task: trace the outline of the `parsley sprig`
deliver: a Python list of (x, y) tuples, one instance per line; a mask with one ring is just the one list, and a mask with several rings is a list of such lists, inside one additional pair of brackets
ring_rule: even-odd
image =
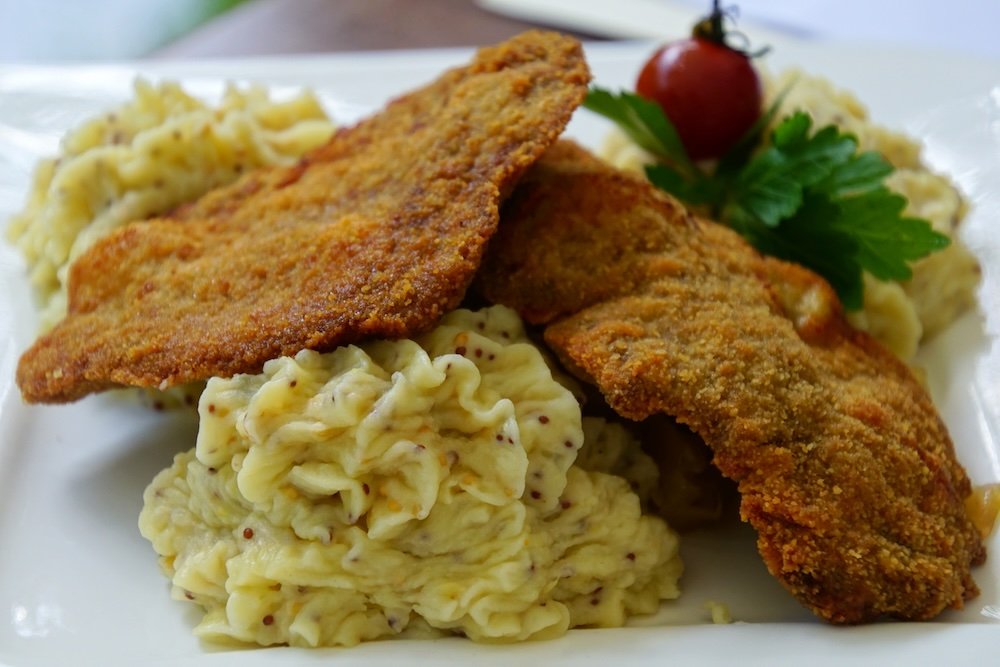
[(889, 190), (884, 182), (894, 169), (878, 152), (859, 152), (856, 138), (831, 125), (812, 132), (812, 118), (804, 112), (796, 112), (778, 122), (765, 138), (766, 128), (774, 119), (781, 98), (766, 111), (744, 138), (716, 163), (707, 169), (690, 161), (674, 127), (657, 104), (629, 92), (615, 93), (592, 87), (584, 106), (614, 121), (638, 145), (655, 156), (659, 162), (646, 168), (647, 177), (654, 185), (739, 232), (761, 252), (805, 265), (828, 280), (848, 310), (862, 307), (864, 270), (883, 280), (907, 280), (912, 274), (909, 263), (949, 245), (949, 237), (933, 230), (928, 221), (904, 215), (907, 199)]

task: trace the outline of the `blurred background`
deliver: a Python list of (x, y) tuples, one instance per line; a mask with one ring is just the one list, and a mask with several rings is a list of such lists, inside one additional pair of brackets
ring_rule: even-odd
[[(468, 46), (501, 40), (530, 26), (541, 25), (560, 28), (586, 39), (668, 38), (686, 33), (693, 18), (707, 12), (709, 0), (73, 0), (0, 0), (0, 62), (73, 62), (77, 61), (224, 57), (426, 47)], [(758, 38), (864, 40), (946, 50), (1000, 60), (1000, 0), (745, 0), (739, 3), (740, 26)]]

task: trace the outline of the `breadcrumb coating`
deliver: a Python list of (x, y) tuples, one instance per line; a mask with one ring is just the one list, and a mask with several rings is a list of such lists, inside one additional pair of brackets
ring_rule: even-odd
[(259, 371), (266, 360), (306, 349), (326, 350), (369, 337), (400, 338), (426, 329), (459, 304), (497, 223), (499, 203), (518, 178), (559, 135), (585, 94), (590, 75), (578, 41), (557, 34), (533, 31), (479, 51), (469, 66), (448, 71), (430, 85), (392, 101), (384, 110), (353, 127), (338, 131), (330, 141), (292, 167), (258, 170), (165, 218), (130, 224), (98, 242), (75, 262), (70, 270), (68, 316), (24, 354), (17, 369), (17, 383), (28, 402), (64, 402), (119, 385), (165, 387), (209, 377)]
[(763, 257), (727, 227), (692, 217), (681, 205), (642, 180), (609, 167), (576, 146), (562, 141), (543, 157), (504, 206), (500, 231), (491, 243), (476, 285), (490, 300), (512, 306), (532, 322), (546, 324), (545, 340), (572, 369), (596, 384), (619, 415), (638, 420), (662, 412), (689, 426), (713, 449), (715, 466), (739, 484), (742, 517), (758, 531), (758, 547), (772, 575), (818, 616), (835, 623), (859, 623), (884, 616), (927, 620), (979, 593), (969, 570), (985, 558), (985, 546), (963, 507), (971, 487), (945, 428), (926, 393), (907, 367), (868, 335), (849, 327), (835, 294), (823, 280), (802, 267)]

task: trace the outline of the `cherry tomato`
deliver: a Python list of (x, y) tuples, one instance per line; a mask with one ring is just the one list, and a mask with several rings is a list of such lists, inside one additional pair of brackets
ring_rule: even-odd
[(670, 43), (657, 50), (641, 70), (636, 86), (638, 95), (657, 102), (676, 128), (687, 152), (693, 160), (717, 158), (725, 154), (754, 123), (761, 114), (762, 94), (760, 80), (747, 55), (721, 44), (698, 36)]

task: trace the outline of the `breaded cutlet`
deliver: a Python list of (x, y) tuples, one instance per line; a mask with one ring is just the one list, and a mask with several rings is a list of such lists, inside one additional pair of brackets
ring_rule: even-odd
[(636, 421), (661, 412), (692, 428), (713, 450), (713, 463), (739, 486), (741, 516), (757, 530), (759, 550), (770, 572), (796, 597), (819, 616), (834, 623), (857, 623), (884, 617), (925, 620), (978, 594), (969, 568), (985, 560), (984, 543), (962, 504), (972, 490), (946, 429), (926, 392), (908, 368), (867, 334), (851, 328), (830, 285), (806, 269), (761, 255), (729, 228), (690, 215), (683, 206), (642, 179), (613, 169), (574, 144), (560, 142), (526, 175), (503, 208), (500, 229), (492, 241), (475, 285), (489, 300), (516, 308), (529, 322), (545, 325), (544, 339), (570, 369), (599, 388), (614, 411)]
[(306, 349), (325, 350), (370, 337), (400, 338), (425, 330), (460, 302), (497, 224), (499, 203), (519, 177), (558, 136), (585, 95), (590, 75), (578, 42), (561, 34), (533, 31), (479, 51), (469, 65), (448, 71), (431, 84), (392, 101), (383, 111), (342, 131), (295, 166), (259, 170), (166, 217), (131, 224), (100, 240), (70, 267), (68, 316), (24, 353), (17, 368), (17, 383), (28, 402), (67, 402), (96, 391), (121, 386), (164, 387), (211, 377), (259, 371), (266, 360)]

